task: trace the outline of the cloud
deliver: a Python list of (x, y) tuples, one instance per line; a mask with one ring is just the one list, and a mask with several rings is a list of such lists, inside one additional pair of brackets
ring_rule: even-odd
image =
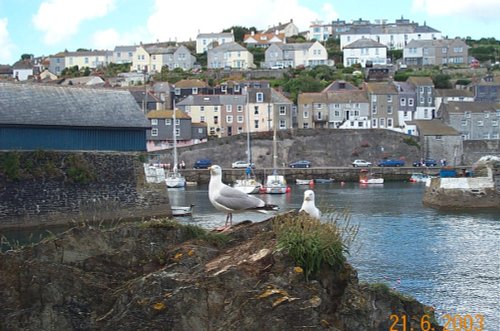
[(432, 0), (412, 0), (412, 10), (416, 12), (423, 12), (432, 17), (444, 16), (451, 17), (461, 16), (466, 19), (489, 20), (493, 20), (495, 21), (500, 20), (500, 2), (497, 0), (438, 0), (440, 1)]
[(115, 8), (115, 0), (86, 0), (84, 5), (78, 3), (74, 1), (60, 0), (46, 0), (40, 6), (37, 12), (32, 19), (35, 28), (45, 34), (43, 40), (48, 45), (52, 45), (62, 41), (66, 41), (73, 35), (77, 33), (82, 22), (102, 17), (106, 15)]
[(0, 64), (11, 64), (12, 58), (14, 53), (16, 49), (15, 45), (11, 42), (9, 32), (7, 28), (8, 26), (8, 18), (0, 18)]
[(93, 49), (104, 50), (102, 49), (113, 50), (116, 46), (133, 45), (139, 45), (141, 40), (148, 40), (152, 37), (146, 37), (150, 35), (144, 28), (140, 27), (132, 31), (119, 32), (115, 29), (112, 28), (95, 32), (92, 36), (90, 41)]
[(182, 9), (172, 10), (173, 4), (169, 1), (155, 0), (153, 13), (147, 21), (147, 27), (153, 40), (143, 40), (143, 42), (152, 42), (158, 40), (164, 41), (175, 40), (180, 41), (195, 40), (198, 33), (216, 33), (233, 26), (255, 27), (259, 30), (263, 30), (275, 25), (293, 20), (299, 31), (308, 30), (311, 22), (317, 19), (326, 19), (331, 20), (331, 16), (319, 15), (313, 11), (299, 4), (297, 0), (256, 0), (246, 3), (236, 2), (232, 0), (207, 1), (191, 0), (184, 0)]

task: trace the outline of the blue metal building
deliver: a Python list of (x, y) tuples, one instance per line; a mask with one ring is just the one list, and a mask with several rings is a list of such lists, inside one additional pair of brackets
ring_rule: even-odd
[(45, 86), (40, 84), (2, 83), (0, 85), (0, 150), (66, 150), (117, 151), (146, 151), (146, 131), (150, 128), (150, 124), (129, 91), (75, 87)]

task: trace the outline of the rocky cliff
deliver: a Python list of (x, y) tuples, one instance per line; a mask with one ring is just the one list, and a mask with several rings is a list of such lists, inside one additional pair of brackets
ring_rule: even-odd
[[(409, 327), (420, 330), (421, 317), (434, 321), (432, 310), (414, 300), (393, 292), (386, 287), (359, 283), (356, 272), (347, 262), (338, 270), (323, 265), (318, 275), (306, 281), (302, 271), (287, 254), (276, 250), (276, 239), (271, 220), (259, 223), (243, 222), (223, 234), (212, 233), (192, 226), (182, 225), (170, 219), (139, 223), (122, 224), (115, 228), (106, 230), (89, 227), (74, 228), (63, 234), (33, 246), (0, 254), (0, 330), (300, 330), (389, 330), (395, 321), (391, 314), (408, 315)], [(443, 329), (433, 323), (434, 330)]]

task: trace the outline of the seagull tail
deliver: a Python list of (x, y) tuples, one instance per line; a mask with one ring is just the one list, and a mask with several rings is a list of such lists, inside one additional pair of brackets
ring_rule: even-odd
[(264, 206), (257, 208), (254, 210), (263, 213), (268, 214), (272, 212), (280, 210), (278, 209), (280, 208), (276, 205), (269, 204), (265, 204)]

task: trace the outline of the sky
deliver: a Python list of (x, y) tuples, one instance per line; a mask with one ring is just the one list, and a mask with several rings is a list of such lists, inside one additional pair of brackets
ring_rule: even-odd
[(392, 22), (402, 17), (423, 25), (424, 23), (449, 37), (493, 38), (500, 39), (500, 0), (334, 0), (253, 0), (249, 1), (217, 0), (209, 1), (201, 0), (38, 0), (0, 0), (0, 64), (14, 64), (24, 53), (36, 56), (48, 56), (65, 50), (75, 51), (79, 48), (98, 50), (113, 50), (115, 46), (132, 45), (161, 41), (182, 41), (195, 40), (198, 33), (216, 33), (233, 26), (254, 27), (260, 30), (293, 20), (301, 32), (307, 30), (312, 21), (320, 20), (326, 23), (337, 19), (351, 21), (361, 18), (370, 20), (385, 19)]

